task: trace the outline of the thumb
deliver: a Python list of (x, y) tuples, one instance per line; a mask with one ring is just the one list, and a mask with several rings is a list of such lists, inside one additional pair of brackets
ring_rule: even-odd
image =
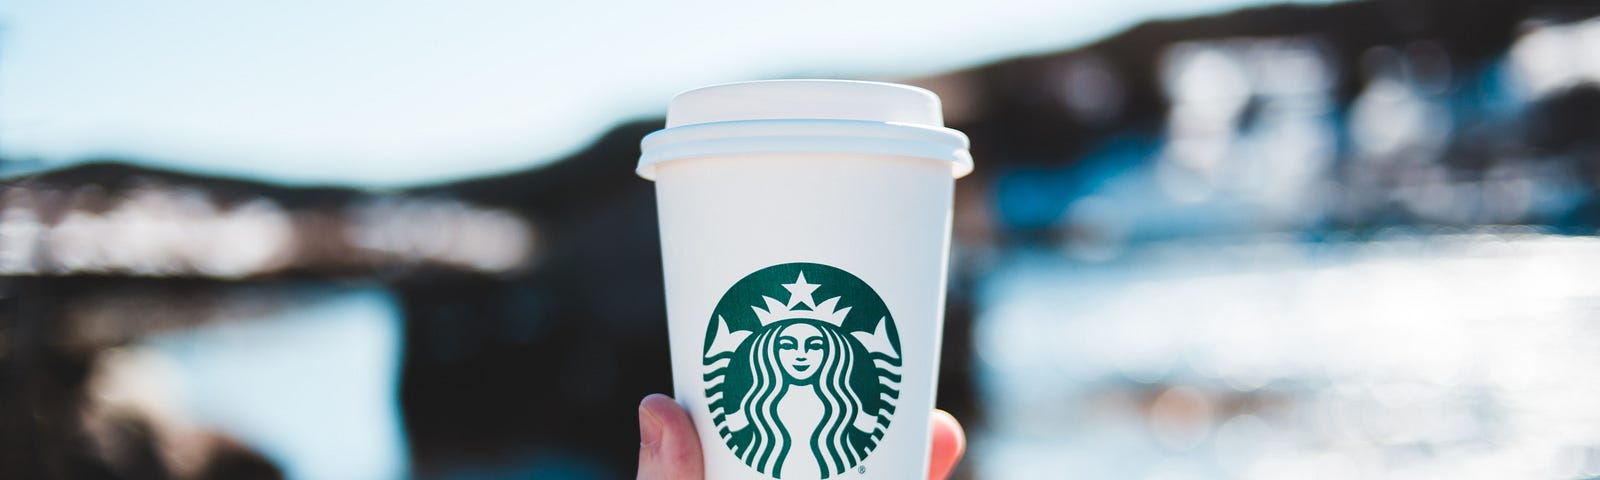
[(929, 478), (933, 480), (942, 480), (948, 478), (963, 456), (966, 446), (966, 440), (964, 430), (956, 419), (948, 413), (942, 410), (935, 410), (931, 418), (932, 442)]
[(698, 438), (692, 423), (682, 408), (672, 398), (659, 394), (653, 394), (644, 398), (639, 407), (640, 433), (641, 437), (638, 475), (637, 480), (703, 480), (703, 459)]

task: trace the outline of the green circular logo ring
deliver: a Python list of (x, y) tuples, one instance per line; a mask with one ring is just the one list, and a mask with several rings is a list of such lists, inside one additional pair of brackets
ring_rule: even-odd
[(861, 464), (877, 445), (888, 428), (900, 394), (902, 358), (898, 331), (888, 308), (874, 290), (861, 279), (841, 269), (817, 263), (786, 263), (763, 268), (742, 278), (727, 290), (714, 310), (706, 335), (703, 378), (710, 416), (730, 451), (747, 465), (773, 478), (783, 478), (786, 464), (790, 470), (820, 471), (822, 479), (841, 474)]

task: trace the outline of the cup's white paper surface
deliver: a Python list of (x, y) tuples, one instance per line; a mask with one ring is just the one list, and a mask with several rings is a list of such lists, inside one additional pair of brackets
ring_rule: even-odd
[(655, 174), (661, 230), (675, 396), (692, 417), (701, 439), (708, 480), (765, 479), (926, 479), (930, 440), (929, 419), (936, 389), (950, 231), (953, 178), (949, 161), (876, 155), (777, 153), (678, 160), (657, 164)]

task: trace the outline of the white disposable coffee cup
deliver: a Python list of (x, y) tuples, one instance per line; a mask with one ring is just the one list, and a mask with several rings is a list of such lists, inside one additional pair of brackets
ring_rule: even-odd
[(885, 83), (827, 80), (779, 80), (716, 85), (679, 94), (671, 103), (666, 128), (644, 138), (638, 175), (656, 181), (675, 395), (694, 421), (701, 439), (708, 480), (757, 479), (926, 479), (930, 441), (929, 419), (936, 391), (950, 235), (953, 181), (973, 168), (964, 134), (944, 127), (938, 97), (920, 88)]

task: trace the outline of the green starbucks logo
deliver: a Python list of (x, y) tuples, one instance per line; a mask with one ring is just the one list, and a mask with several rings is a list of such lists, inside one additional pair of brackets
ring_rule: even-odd
[(872, 452), (887, 430), (899, 395), (902, 364), (898, 331), (885, 303), (867, 283), (842, 269), (815, 263), (787, 263), (761, 269), (736, 282), (723, 296), (712, 315), (705, 342), (704, 375), (710, 415), (730, 450), (747, 465), (774, 478), (827, 478), (857, 467)]

